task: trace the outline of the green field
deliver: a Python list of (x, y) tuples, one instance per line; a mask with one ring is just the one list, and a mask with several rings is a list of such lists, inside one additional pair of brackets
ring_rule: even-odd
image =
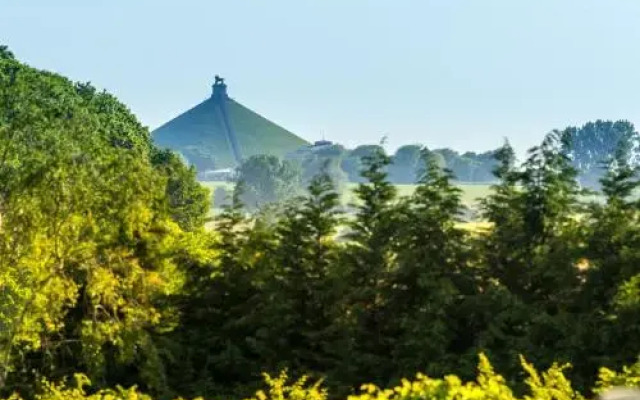
[[(490, 190), (490, 184), (479, 184), (466, 183), (458, 185), (462, 191), (462, 203), (470, 208), (477, 204), (477, 200), (486, 196), (487, 196)], [(201, 182), (202, 185), (209, 188), (212, 192), (219, 187), (223, 187), (228, 190), (233, 190), (233, 184), (229, 182), (215, 182), (209, 181), (207, 182)], [(342, 204), (349, 204), (355, 202), (355, 195), (352, 190), (358, 185), (355, 183), (349, 183), (348, 186), (349, 190), (343, 193)], [(415, 189), (416, 185), (395, 185), (398, 189), (398, 194), (401, 196), (411, 195)]]
[[(477, 204), (478, 199), (482, 198), (488, 195), (490, 188), (490, 184), (470, 184), (464, 183), (457, 186), (462, 190), (461, 198), (464, 205), (471, 207)], [(412, 194), (416, 187), (416, 185), (403, 184), (401, 185), (396, 185), (399, 196), (407, 196)], [(350, 183), (349, 186), (350, 190), (343, 195), (343, 202), (350, 203), (355, 200), (353, 190), (358, 185), (355, 183)]]

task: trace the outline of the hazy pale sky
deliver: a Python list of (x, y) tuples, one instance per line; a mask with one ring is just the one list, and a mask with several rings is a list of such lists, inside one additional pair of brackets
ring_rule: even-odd
[(152, 129), (208, 97), (215, 73), (226, 77), (231, 97), (310, 141), (325, 137), (348, 146), (376, 142), (386, 134), (390, 150), (402, 144), (421, 143), (433, 147), (450, 147), (460, 150), (485, 150), (497, 147), (505, 136), (520, 150), (537, 143), (547, 131), (596, 119), (627, 119), (640, 125), (640, 0), (260, 0), (174, 0), (0, 0), (0, 43), (7, 44), (20, 59), (36, 67), (56, 71), (78, 81), (88, 81), (117, 95)]

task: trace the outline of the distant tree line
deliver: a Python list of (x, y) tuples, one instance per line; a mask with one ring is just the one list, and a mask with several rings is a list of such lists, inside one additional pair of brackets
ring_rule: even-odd
[[(595, 188), (599, 187), (599, 179), (604, 175), (606, 162), (614, 153), (620, 142), (624, 142), (629, 148), (630, 162), (635, 165), (640, 161), (639, 152), (640, 136), (631, 123), (623, 120), (614, 122), (599, 120), (587, 123), (581, 127), (567, 127), (572, 143), (571, 164), (577, 169), (579, 182), (586, 187)], [(338, 144), (315, 147), (311, 146), (290, 155), (287, 159), (298, 161), (307, 178), (318, 173), (323, 160), (331, 160), (331, 173), (336, 180), (344, 180), (350, 182), (362, 182), (363, 178), (359, 174), (362, 164), (362, 158), (381, 150), (381, 145), (362, 145), (350, 150)], [(448, 148), (430, 150), (439, 166), (452, 172), (454, 181), (469, 183), (487, 183), (494, 182), (495, 178), (492, 172), (496, 165), (495, 156), (497, 150), (479, 153), (473, 152), (460, 153)], [(421, 145), (405, 145), (397, 149), (391, 157), (391, 163), (387, 169), (390, 181), (397, 184), (414, 184), (419, 176)]]
[[(281, 160), (274, 156), (252, 156), (239, 168), (237, 178), (244, 183), (242, 201), (248, 209), (255, 210), (268, 203), (276, 203), (298, 196), (316, 175), (327, 172), (339, 192), (343, 191), (347, 183), (363, 183), (366, 179), (360, 175), (364, 159), (383, 150), (381, 145), (363, 145), (349, 151), (339, 144), (305, 147)], [(628, 157), (625, 161), (634, 166), (640, 161), (639, 152), (640, 136), (629, 121), (599, 121), (586, 123), (581, 128), (569, 127), (565, 129), (572, 144), (568, 157), (577, 174), (577, 182), (584, 188), (600, 190), (600, 181), (606, 172), (607, 164), (619, 147), (625, 147)], [(449, 171), (452, 181), (462, 183), (480, 183), (489, 184), (497, 181), (494, 172), (497, 165), (496, 156), (499, 150), (489, 151), (482, 153), (467, 152), (461, 154), (450, 149), (429, 150), (417, 145), (407, 145), (399, 148), (389, 158), (390, 162), (385, 168), (389, 181), (395, 184), (414, 184), (418, 182), (422, 169), (421, 154), (427, 151), (440, 169)], [(231, 194), (227, 190), (219, 189), (217, 205), (229, 204)]]
[[(358, 183), (364, 181), (359, 172), (362, 167), (362, 158), (379, 151), (382, 147), (378, 145), (362, 145), (350, 150), (338, 144), (334, 144), (317, 148), (309, 147), (287, 157), (288, 160), (298, 160), (307, 176), (312, 176), (318, 172), (323, 160), (332, 160), (332, 174), (345, 181)], [(479, 153), (467, 152), (462, 154), (450, 149), (436, 149), (432, 151), (440, 168), (446, 168), (452, 171), (457, 180), (465, 182), (489, 182), (494, 179), (491, 171), (495, 164), (494, 151)], [(402, 184), (415, 184), (419, 176), (421, 145), (406, 145), (397, 149), (395, 154), (391, 155), (391, 163), (388, 167), (389, 178), (393, 183)]]

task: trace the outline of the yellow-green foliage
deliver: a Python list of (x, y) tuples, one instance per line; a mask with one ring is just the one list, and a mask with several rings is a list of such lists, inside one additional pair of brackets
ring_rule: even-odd
[[(583, 396), (572, 388), (571, 384), (565, 376), (563, 371), (571, 366), (554, 364), (545, 372), (539, 372), (522, 357), (521, 364), (528, 376), (525, 380), (529, 392), (520, 399), (516, 396), (501, 375), (495, 372), (487, 357), (481, 353), (477, 379), (471, 382), (462, 382), (460, 378), (454, 375), (450, 375), (438, 379), (418, 374), (414, 380), (403, 379), (400, 385), (393, 388), (383, 389), (371, 384), (362, 384), (360, 394), (349, 396), (347, 400), (584, 400)], [(327, 400), (327, 392), (320, 387), (320, 383), (307, 384), (308, 379), (304, 377), (292, 384), (287, 386), (287, 373), (283, 373), (275, 379), (266, 374), (267, 391), (259, 391), (254, 398), (247, 400)], [(605, 369), (601, 371), (597, 392), (615, 386), (640, 386), (640, 363), (630, 368), (624, 367), (622, 374)]]
[[(525, 382), (529, 392), (520, 398), (515, 395), (502, 376), (495, 371), (485, 354), (480, 354), (476, 381), (464, 382), (456, 375), (449, 375), (442, 378), (432, 378), (419, 373), (413, 381), (405, 379), (396, 387), (384, 389), (371, 384), (362, 384), (359, 394), (349, 396), (347, 400), (585, 400), (583, 396), (572, 388), (570, 381), (564, 376), (564, 370), (570, 368), (570, 364), (560, 365), (555, 363), (547, 370), (543, 372), (538, 371), (521, 356), (521, 364), (527, 375)], [(119, 387), (88, 394), (86, 389), (91, 383), (87, 377), (76, 373), (73, 386), (43, 382), (41, 393), (37, 396), (37, 400), (153, 400), (149, 396), (140, 392), (134, 387), (126, 389)], [(258, 391), (252, 398), (244, 400), (327, 400), (329, 395), (326, 389), (321, 386), (322, 381), (311, 383), (306, 375), (291, 383), (287, 372), (283, 371), (276, 378), (263, 373), (267, 389)], [(594, 392), (599, 393), (616, 386), (640, 387), (640, 361), (630, 367), (623, 367), (622, 372), (616, 372), (605, 368), (601, 369), (598, 382)], [(23, 400), (18, 394), (5, 400)], [(193, 400), (203, 400), (201, 397)]]
[(601, 368), (599, 372), (599, 378), (594, 392), (599, 393), (611, 387), (640, 387), (640, 360), (631, 366), (624, 366), (621, 372), (617, 372), (606, 368)]
[(268, 374), (263, 374), (265, 382), (268, 387), (266, 392), (261, 390), (256, 393), (255, 397), (246, 400), (326, 400), (328, 395), (326, 389), (320, 388), (321, 381), (308, 385), (308, 377), (304, 376), (291, 384), (288, 384), (289, 378), (287, 372), (283, 370), (278, 377), (272, 377)]
[[(445, 400), (513, 400), (517, 399), (503, 377), (495, 372), (488, 359), (481, 353), (477, 381), (469, 382), (462, 382), (456, 375), (449, 375), (441, 379), (436, 379), (420, 374), (413, 381), (403, 380), (400, 386), (390, 389), (381, 389), (373, 385), (363, 385), (361, 389), (363, 393), (349, 397), (349, 400), (407, 400), (422, 399)], [(563, 373), (564, 366), (553, 365), (549, 370), (541, 374), (537, 372), (533, 366), (522, 359), (522, 364), (529, 376), (525, 381), (531, 394), (524, 396), (524, 400), (575, 400), (582, 399), (581, 395), (574, 391)]]
[[(135, 386), (124, 390), (121, 386), (114, 389), (105, 389), (92, 394), (88, 394), (86, 389), (91, 383), (87, 377), (81, 374), (76, 374), (74, 377), (75, 382), (73, 386), (68, 386), (64, 384), (54, 384), (44, 381), (41, 394), (37, 395), (36, 400), (152, 400), (151, 397), (138, 391)], [(17, 393), (6, 400), (23, 400)], [(200, 397), (193, 400), (202, 400)], [(175, 400), (184, 400), (180, 398)]]

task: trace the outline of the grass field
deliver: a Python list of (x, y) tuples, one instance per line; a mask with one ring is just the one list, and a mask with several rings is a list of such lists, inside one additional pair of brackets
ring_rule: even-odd
[[(462, 191), (462, 201), (465, 206), (472, 207), (477, 204), (478, 199), (485, 197), (489, 194), (490, 188), (490, 184), (473, 184), (460, 184), (458, 185)], [(473, 233), (478, 233), (489, 228), (491, 224), (481, 221), (460, 222), (459, 227), (467, 230)], [(233, 190), (233, 184), (228, 182), (201, 182), (202, 185), (210, 189), (211, 193), (217, 188), (222, 187), (229, 191)], [(343, 194), (342, 204), (347, 204), (352, 203), (355, 199), (355, 195), (352, 190), (358, 185), (351, 182), (348, 186), (349, 190)], [(399, 196), (406, 196), (411, 195), (415, 189), (416, 185), (397, 185)], [(212, 217), (222, 210), (211, 208), (210, 213)], [(206, 225), (210, 228), (214, 226), (212, 221)]]
[[(490, 188), (490, 184), (459, 184), (458, 186), (462, 191), (461, 195), (463, 204), (469, 207), (473, 207), (477, 203), (478, 199), (482, 198), (488, 195)], [(412, 194), (416, 187), (416, 185), (396, 185), (399, 196), (407, 196)], [(349, 183), (349, 191), (343, 195), (343, 202), (348, 203), (355, 201), (353, 190), (358, 185), (354, 183)]]
[[(462, 191), (462, 201), (465, 206), (472, 207), (477, 204), (478, 199), (482, 198), (488, 195), (490, 188), (490, 184), (460, 184), (458, 185)], [(348, 183), (348, 190), (343, 193), (342, 204), (349, 204), (355, 202), (355, 195), (352, 190), (358, 185), (355, 183)], [(227, 190), (233, 190), (233, 184), (228, 182), (209, 182), (201, 182), (202, 185), (209, 188), (213, 192), (216, 188), (221, 187), (225, 188)], [(397, 185), (399, 196), (407, 196), (412, 194), (415, 189), (416, 185)]]

